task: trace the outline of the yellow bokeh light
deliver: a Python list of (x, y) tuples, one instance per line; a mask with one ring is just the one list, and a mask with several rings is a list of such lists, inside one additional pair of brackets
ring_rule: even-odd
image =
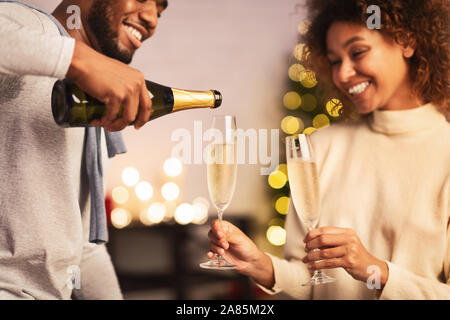
[(296, 92), (294, 91), (290, 91), (285, 94), (283, 98), (283, 103), (286, 108), (290, 110), (295, 110), (299, 108), (301, 104), (301, 99), (300, 95)]
[(277, 171), (279, 171), (283, 172), (286, 176), (286, 177), (288, 176), (287, 165), (288, 164), (281, 163), (283, 164), (279, 164), (277, 168)]
[(311, 24), (311, 21), (307, 20), (304, 20), (300, 22), (298, 26), (298, 32), (303, 35), (305, 35), (307, 32)]
[(152, 198), (153, 194), (153, 189), (149, 182), (143, 181), (142, 181), (138, 183), (135, 188), (135, 192), (137, 196), (140, 200), (146, 201)]
[(309, 93), (302, 96), (302, 103), (301, 108), (305, 111), (309, 112), (313, 110), (317, 107), (317, 100), (315, 96)]
[(290, 66), (290, 67), (288, 70), (288, 75), (291, 80), (296, 82), (300, 82), (302, 79), (305, 69), (303, 65), (297, 63)]
[(270, 174), (268, 178), (268, 182), (271, 187), (275, 189), (280, 189), (286, 185), (287, 181), (287, 177), (283, 172), (276, 170)]
[(172, 201), (177, 199), (180, 193), (180, 189), (179, 189), (178, 185), (172, 182), (167, 182), (169, 183), (164, 184), (161, 190), (163, 197), (167, 200)]
[(122, 173), (122, 179), (124, 184), (128, 186), (133, 186), (138, 183), (139, 179), (139, 173), (137, 169), (133, 167), (127, 167), (129, 168), (125, 168)]
[(341, 101), (339, 99), (333, 98), (334, 99), (330, 99), (326, 104), (326, 109), (330, 116), (335, 117), (339, 117), (340, 115), (340, 111), (343, 107), (343, 105)]
[(266, 232), (266, 236), (269, 242), (273, 245), (277, 246), (281, 246), (285, 244), (286, 240), (286, 233), (285, 229), (280, 226), (270, 226)]
[(176, 209), (174, 218), (176, 222), (182, 225), (185, 225), (192, 222), (194, 218), (195, 214), (195, 212), (193, 206), (188, 203), (182, 203)]
[(303, 76), (302, 76), (300, 81), (302, 85), (306, 88), (312, 88), (317, 85), (318, 81), (317, 83), (316, 77), (314, 72), (310, 70), (306, 70), (303, 72)]
[(175, 177), (181, 174), (182, 170), (183, 167), (181, 161), (177, 158), (172, 158), (174, 157), (167, 159), (164, 163), (163, 167), (164, 171), (167, 175), (171, 177)]
[(278, 213), (285, 215), (288, 213), (290, 199), (286, 196), (280, 196), (275, 203), (275, 208)]
[(119, 187), (115, 187), (112, 191), (112, 198), (114, 201), (115, 202), (119, 204), (123, 204), (127, 202), (129, 198), (129, 194), (127, 189), (126, 188), (122, 186), (117, 186)]
[(281, 129), (287, 134), (292, 135), (299, 132), (299, 131), (303, 130), (304, 124), (302, 120), (296, 117), (291, 116), (287, 116), (282, 120), (281, 125)]
[(115, 208), (111, 213), (111, 222), (116, 229), (121, 229), (125, 227), (130, 224), (131, 220), (132, 220), (130, 212), (124, 209), (120, 208)]
[(304, 43), (300, 43), (296, 45), (294, 51), (294, 56), (297, 60), (302, 61), (303, 59), (303, 53), (305, 49), (305, 45)]
[(330, 124), (330, 119), (324, 114), (317, 114), (313, 119), (313, 126), (317, 129), (329, 126)]
[(303, 130), (303, 134), (310, 134), (318, 129), (314, 128), (315, 127), (309, 127)]

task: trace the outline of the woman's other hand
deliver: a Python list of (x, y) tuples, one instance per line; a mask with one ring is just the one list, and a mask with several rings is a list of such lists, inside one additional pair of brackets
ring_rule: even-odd
[(307, 255), (301, 260), (305, 263), (312, 263), (308, 265), (309, 270), (328, 269), (342, 267), (355, 279), (366, 282), (372, 274), (369, 267), (376, 266), (380, 269), (380, 280), (381, 288), (383, 288), (388, 278), (388, 268), (387, 263), (370, 254), (363, 245), (353, 229), (333, 227), (321, 227), (310, 231), (304, 239)]

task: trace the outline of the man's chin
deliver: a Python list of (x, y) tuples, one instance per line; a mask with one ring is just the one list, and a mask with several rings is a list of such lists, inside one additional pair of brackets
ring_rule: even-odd
[(105, 53), (104, 54), (111, 58), (121, 61), (121, 62), (126, 64), (130, 64), (134, 55), (134, 52), (130, 52), (127, 50), (115, 49), (117, 50), (111, 50)]

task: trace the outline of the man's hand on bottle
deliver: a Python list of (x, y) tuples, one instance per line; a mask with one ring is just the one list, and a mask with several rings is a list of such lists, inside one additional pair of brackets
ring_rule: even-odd
[[(107, 110), (101, 120), (94, 120), (90, 125), (103, 127), (109, 131), (118, 131), (122, 130), (135, 120), (134, 128), (138, 129), (144, 125), (149, 119), (151, 114), (151, 102), (143, 74), (139, 71), (117, 60), (110, 58), (99, 53), (80, 41), (76, 41), (75, 48), (71, 64), (67, 73), (67, 77), (74, 81), (78, 87), (93, 97), (106, 104)], [(124, 109), (121, 117), (118, 116), (121, 105)]]

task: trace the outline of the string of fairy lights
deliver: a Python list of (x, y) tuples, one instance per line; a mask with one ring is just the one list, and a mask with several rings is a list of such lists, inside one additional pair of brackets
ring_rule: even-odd
[[(342, 103), (338, 99), (333, 98), (321, 103), (320, 99), (316, 96), (317, 81), (315, 73), (311, 70), (309, 70), (302, 64), (303, 60), (303, 52), (308, 49), (304, 43), (298, 43), (295, 47), (289, 62), (287, 92), (283, 95), (282, 102), (285, 115), (281, 121), (281, 129), (284, 134), (288, 136), (301, 133), (310, 134), (316, 130), (329, 126), (332, 122), (339, 121), (339, 111), (342, 107)], [(266, 232), (266, 237), (270, 244), (274, 246), (280, 247), (284, 245), (286, 241), (286, 232), (284, 227), (285, 217), (288, 212), (290, 199), (289, 198), (289, 185), (287, 167), (285, 160), (280, 159), (280, 165), (268, 177), (268, 182), (274, 210), (273, 216), (270, 220)], [(310, 24), (308, 20), (299, 22), (298, 31), (300, 35), (305, 35)], [(284, 137), (280, 137), (284, 144)], [(281, 155), (285, 156), (283, 151)]]

